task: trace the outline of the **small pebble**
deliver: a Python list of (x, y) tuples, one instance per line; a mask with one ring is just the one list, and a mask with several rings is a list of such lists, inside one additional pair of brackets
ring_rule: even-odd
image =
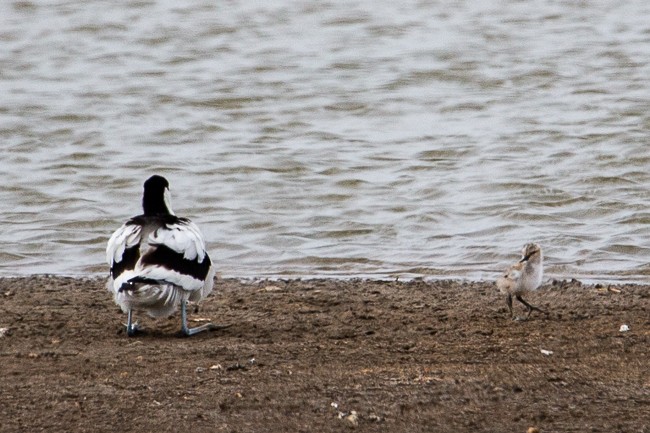
[(351, 427), (356, 428), (358, 425), (358, 416), (356, 411), (352, 410), (349, 415), (345, 417), (345, 420), (347, 424)]
[(630, 331), (630, 327), (626, 324), (620, 325), (619, 332), (626, 332)]
[(381, 417), (373, 413), (369, 415), (368, 415), (367, 419), (374, 422), (380, 422), (382, 421)]

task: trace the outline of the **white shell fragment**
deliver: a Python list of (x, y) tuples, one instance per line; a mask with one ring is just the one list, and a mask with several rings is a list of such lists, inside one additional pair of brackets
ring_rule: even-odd
[(626, 324), (620, 325), (619, 332), (626, 332), (630, 331), (630, 327)]
[(553, 354), (555, 352), (548, 350), (542, 349), (540, 350), (542, 354), (548, 356)]

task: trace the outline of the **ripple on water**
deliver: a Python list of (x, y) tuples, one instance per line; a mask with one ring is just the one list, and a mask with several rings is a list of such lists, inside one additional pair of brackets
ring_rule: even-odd
[(1, 233), (0, 274), (105, 272), (103, 252), (107, 236), (127, 218), (140, 212), (142, 181), (155, 171), (170, 178), (175, 211), (193, 218), (203, 230), (211, 252), (225, 276), (309, 275), (430, 276), (493, 278), (516, 258), (523, 243), (533, 239), (544, 245), (549, 276), (647, 280), (649, 155), (646, 136), (650, 121), (647, 111), (647, 5), (643, 2), (616, 3), (612, 0), (573, 7), (510, 1), (497, 8), (478, 2), (421, 2), (410, 8), (396, 2), (314, 3), (295, 5), (281, 0), (263, 5), (243, 2), (217, 10), (213, 2), (200, 0), (181, 7), (174, 1), (132, 2), (123, 7), (72, 0), (64, 3), (15, 2), (4, 11), (0, 42), (0, 75), (4, 182), (0, 194), (0, 218), (7, 226)]

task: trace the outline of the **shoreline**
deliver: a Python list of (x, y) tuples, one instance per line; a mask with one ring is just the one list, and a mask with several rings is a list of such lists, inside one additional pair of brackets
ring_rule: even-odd
[[(400, 283), (419, 282), (433, 283), (448, 281), (462, 283), (494, 284), (499, 276), (498, 272), (494, 272), (494, 278), (489, 279), (481, 278), (476, 279), (467, 277), (442, 275), (418, 275), (406, 277), (402, 274), (393, 276), (379, 276), (371, 274), (310, 274), (254, 276), (241, 276), (229, 275), (221, 276), (218, 271), (215, 280), (215, 285), (218, 281), (227, 280), (238, 281), (244, 283), (254, 283), (262, 281), (355, 281), (378, 282), (396, 282)], [(572, 284), (577, 283), (585, 286), (614, 285), (623, 285), (650, 286), (650, 277), (647, 281), (639, 279), (626, 279), (622, 277), (618, 279), (573, 276), (565, 277), (545, 276), (542, 284), (541, 289), (557, 283)], [(0, 274), (0, 279), (59, 278), (64, 278), (84, 280), (98, 280), (107, 279), (108, 271), (104, 273), (83, 274), (49, 273), (23, 274)]]
[[(123, 331), (125, 316), (115, 304), (101, 277), (84, 278), (35, 276), (0, 279), (0, 328), (7, 328), (0, 338), (3, 373), (2, 431), (114, 431), (115, 424), (129, 419), (129, 429), (141, 431), (174, 431), (180, 420), (196, 431), (279, 432), (296, 431), (486, 432), (503, 431), (649, 431), (650, 425), (643, 413), (650, 413), (650, 285), (586, 285), (574, 280), (552, 283), (526, 300), (549, 311), (548, 315), (534, 313), (529, 321), (515, 322), (507, 318), (507, 307), (493, 282), (337, 280), (331, 279), (241, 281), (227, 278), (218, 280), (214, 290), (189, 317), (192, 322), (208, 320), (225, 327), (213, 332), (179, 339), (179, 315), (158, 319), (136, 315), (146, 331), (131, 339)], [(623, 323), (630, 329), (621, 333)]]

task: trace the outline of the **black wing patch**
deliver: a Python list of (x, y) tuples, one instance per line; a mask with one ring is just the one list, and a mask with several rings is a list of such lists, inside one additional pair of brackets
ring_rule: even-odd
[(211, 260), (206, 252), (204, 259), (201, 263), (195, 260), (188, 260), (183, 257), (183, 253), (178, 253), (164, 245), (159, 245), (154, 249), (146, 253), (142, 258), (141, 263), (144, 265), (156, 265), (161, 266), (184, 275), (188, 275), (198, 280), (205, 281), (211, 266)]
[(125, 249), (120, 262), (114, 262), (110, 270), (111, 276), (115, 279), (125, 271), (134, 269), (139, 258), (139, 244), (138, 244), (130, 248)]

